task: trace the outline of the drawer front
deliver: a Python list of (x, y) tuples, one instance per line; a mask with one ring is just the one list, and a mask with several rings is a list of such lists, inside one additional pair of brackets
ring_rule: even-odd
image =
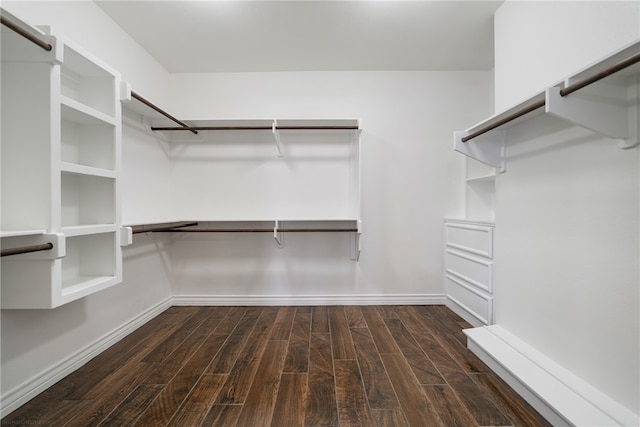
[(493, 323), (493, 297), (477, 290), (463, 281), (453, 276), (447, 274), (446, 280), (447, 284), (447, 297), (456, 304), (484, 324), (488, 325)]
[(493, 272), (493, 262), (487, 259), (450, 249), (446, 250), (446, 270), (447, 274), (451, 275), (463, 280), (478, 289), (487, 293), (492, 294)]
[(462, 223), (446, 222), (446, 242), (448, 247), (454, 248), (470, 252), (474, 254), (489, 258), (493, 258), (493, 227), (482, 225), (478, 225)]

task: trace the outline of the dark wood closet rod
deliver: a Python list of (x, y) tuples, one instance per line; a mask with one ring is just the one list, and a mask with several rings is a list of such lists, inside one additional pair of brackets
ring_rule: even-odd
[(588, 78), (568, 86), (565, 88), (560, 90), (560, 95), (564, 97), (580, 89), (626, 68), (639, 62), (640, 62), (640, 52), (634, 55)]
[[(214, 131), (219, 130), (272, 130), (273, 126), (194, 126), (192, 127), (151, 127), (151, 130), (156, 131), (164, 131), (205, 130), (210, 130)], [(276, 130), (358, 130), (359, 126), (276, 126)]]
[(137, 100), (163, 115), (176, 123), (177, 123), (184, 127), (178, 129), (186, 130), (190, 130), (192, 133), (197, 134), (198, 132), (190, 127), (185, 123), (174, 117), (168, 113), (158, 107), (138, 94), (132, 91), (131, 94), (132, 98)]
[(52, 45), (41, 39), (35, 35), (27, 31), (20, 27), (9, 19), (3, 16), (0, 16), (0, 23), (35, 44), (40, 47), (46, 51), (52, 51)]
[(460, 139), (463, 143), (475, 138), (481, 135), (501, 126), (505, 124), (529, 113), (539, 108), (543, 107), (546, 103), (544, 99), (543, 99), (529, 106), (519, 110), (515, 112), (492, 124), (482, 128)]
[[(254, 229), (246, 228), (248, 229), (183, 229), (179, 230), (169, 229), (156, 230), (159, 232), (170, 232), (203, 233), (224, 233), (228, 232), (239, 233), (249, 233), (270, 232), (274, 232), (274, 229), (266, 229), (262, 228)], [(357, 232), (357, 229), (333, 229), (311, 228), (307, 228), (305, 229), (278, 229), (277, 232)]]
[(2, 257), (21, 254), (41, 251), (50, 250), (54, 247), (52, 243), (47, 243), (43, 244), (33, 245), (20, 247), (5, 249), (0, 250), (0, 257)]
[[(152, 226), (146, 229), (144, 225), (138, 227), (144, 227), (139, 229), (132, 231), (132, 234), (137, 234), (141, 233), (154, 232), (169, 231), (183, 227), (194, 226), (198, 225), (197, 221), (196, 222), (188, 223), (177, 225), (160, 225), (156, 227)], [(175, 231), (180, 231), (179, 229)]]
[[(640, 62), (640, 52), (612, 66), (607, 68), (592, 76), (568, 86), (560, 91), (560, 95), (564, 97), (576, 91), (639, 62)], [(466, 142), (505, 124), (546, 105), (545, 99), (543, 99), (512, 114), (492, 124), (482, 128), (462, 138), (461, 141)]]

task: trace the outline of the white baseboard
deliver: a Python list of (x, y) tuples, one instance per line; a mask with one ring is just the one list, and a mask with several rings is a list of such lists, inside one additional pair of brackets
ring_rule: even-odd
[(618, 403), (521, 340), (498, 325), (488, 326), (464, 330), (468, 337), (468, 347), (485, 363), (526, 400), (554, 426), (572, 425), (579, 426), (638, 426), (640, 421), (639, 416)]
[(135, 330), (160, 314), (172, 305), (171, 298), (167, 298), (124, 324), (105, 335), (42, 372), (37, 374), (27, 381), (2, 395), (0, 399), (0, 418), (4, 417), (71, 373), (78, 369), (99, 354), (128, 335)]
[(200, 305), (205, 306), (296, 306), (321, 305), (437, 305), (445, 304), (445, 296), (438, 294), (427, 295), (423, 294), (403, 294), (399, 295), (173, 295), (173, 305), (180, 306)]

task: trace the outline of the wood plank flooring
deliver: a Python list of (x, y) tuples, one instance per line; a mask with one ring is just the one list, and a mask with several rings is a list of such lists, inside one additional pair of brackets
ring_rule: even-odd
[(550, 426), (547, 422), (468, 350), (462, 329), (471, 326), (444, 306), (318, 306), (314, 307), (172, 307), (3, 419), (2, 425), (97, 426), (260, 426), (270, 427), (319, 426)]

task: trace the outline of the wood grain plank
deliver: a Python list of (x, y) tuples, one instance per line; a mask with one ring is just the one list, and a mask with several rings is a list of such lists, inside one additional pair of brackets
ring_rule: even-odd
[(114, 376), (113, 382), (104, 381), (104, 387), (100, 387), (101, 393), (94, 395), (92, 400), (88, 401), (87, 405), (83, 407), (83, 410), (70, 420), (65, 426), (74, 427), (83, 427), (91, 425), (97, 425), (105, 418), (141, 383), (142, 379), (148, 375), (153, 368), (153, 364), (142, 362), (138, 362), (129, 366), (124, 373), (117, 372)]
[[(148, 384), (165, 384), (169, 383), (195, 353), (215, 329), (219, 319), (215, 318), (209, 318), (204, 322), (189, 335), (185, 339), (178, 348), (177, 348), (162, 361), (157, 364), (157, 368), (143, 381)], [(215, 342), (224, 342), (227, 336), (219, 335)]]
[(208, 374), (217, 374), (230, 372), (240, 353), (246, 344), (250, 334), (242, 335), (244, 334), (230, 334), (221, 349), (212, 361), (206, 372)]
[(323, 426), (338, 425), (338, 417), (334, 381), (334, 376), (332, 354), (329, 334), (325, 333), (312, 333), (311, 335), (308, 383), (306, 399), (305, 418), (305, 425), (310, 426)]
[(169, 427), (200, 426), (206, 414), (207, 413), (195, 412), (190, 412), (181, 410), (175, 414), (175, 415), (167, 425)]
[(397, 306), (387, 305), (383, 305), (379, 306), (375, 306), (379, 314), (382, 319), (397, 319), (398, 317), (395, 310)]
[(138, 420), (135, 425), (141, 426), (156, 425), (166, 425), (178, 410), (180, 406), (205, 370), (212, 358), (221, 347), (226, 336), (211, 334), (160, 393), (144, 412)]
[(271, 424), (271, 419), (276, 401), (278, 388), (287, 347), (287, 341), (279, 340), (270, 340), (267, 344), (250, 389), (248, 393), (238, 420), (236, 426), (239, 427), (256, 427), (260, 426), (269, 427)]
[(153, 384), (141, 384), (131, 393), (117, 406), (113, 412), (98, 425), (102, 426), (113, 426), (126, 425), (137, 419), (164, 387), (163, 385)]
[(381, 317), (374, 306), (363, 306), (361, 310), (378, 351), (380, 354), (389, 353), (400, 353), (400, 350)]
[[(247, 307), (232, 307), (228, 314), (220, 323), (217, 328), (218, 333), (223, 334), (229, 334), (233, 333), (237, 326), (247, 313)], [(256, 318), (259, 314), (253, 313), (248, 316), (248, 319), (252, 319), (255, 315)]]
[(346, 317), (342, 306), (336, 307), (329, 307), (328, 312), (332, 347), (334, 359), (338, 360), (343, 359), (355, 359), (355, 351), (349, 330)]
[(207, 307), (202, 307), (184, 323), (179, 327), (159, 345), (154, 348), (147, 356), (141, 360), (145, 362), (161, 362), (180, 346), (180, 344), (200, 326), (211, 314)]
[[(106, 371), (111, 372), (115, 369), (123, 364), (133, 355), (140, 352), (139, 346), (142, 346), (145, 341), (153, 339), (156, 341), (160, 338), (164, 339), (178, 327), (174, 323), (170, 323), (165, 314), (161, 314), (140, 327), (118, 342), (107, 349), (80, 368), (78, 372), (102, 372)], [(154, 343), (150, 348), (156, 347), (157, 343)]]
[(372, 427), (375, 425), (372, 417), (368, 407), (359, 407), (355, 408), (340, 408), (339, 413), (340, 427)]
[(432, 403), (440, 418), (446, 426), (466, 427), (479, 426), (476, 421), (458, 399), (456, 395), (448, 385), (428, 385), (423, 387), (424, 391), (428, 398)]
[(388, 353), (380, 355), (386, 368), (405, 415), (410, 426), (437, 426), (442, 425), (433, 406), (424, 393), (420, 384), (412, 373), (409, 365), (401, 354)]
[(275, 322), (273, 328), (270, 339), (273, 340), (289, 340), (290, 337), (296, 310), (295, 307), (282, 307), (279, 311)]
[(360, 306), (350, 305), (352, 306), (344, 306), (344, 309), (348, 324), (349, 328), (361, 328), (367, 326), (361, 311)]
[(311, 333), (329, 333), (328, 310), (326, 306), (319, 306), (317, 307), (313, 307), (312, 316), (312, 322)]
[(395, 340), (402, 353), (411, 367), (419, 382), (424, 385), (435, 384), (445, 384), (446, 382), (432, 362), (426, 355), (410, 333), (399, 319), (385, 319), (385, 323)]
[(381, 410), (373, 410), (371, 411), (374, 421), (374, 425), (378, 427), (409, 427), (403, 412), (400, 410)]
[(549, 427), (551, 426), (540, 414), (518, 395), (501, 379), (493, 372), (488, 374), (468, 374), (472, 379), (483, 388), (487, 395), (492, 396), (494, 401), (503, 413), (517, 425), (524, 425), (534, 427)]
[(242, 409), (242, 405), (213, 405), (207, 414), (202, 424), (204, 426), (235, 426)]
[(372, 409), (401, 409), (386, 371), (368, 328), (353, 328), (351, 331), (362, 378), (369, 404)]
[(209, 409), (213, 404), (227, 377), (227, 375), (221, 374), (214, 374), (212, 375), (202, 375), (189, 394), (181, 406), (179, 411), (192, 412), (201, 412), (204, 416)]
[(367, 400), (362, 381), (357, 361), (353, 360), (334, 360), (335, 378), (335, 383), (338, 407), (341, 408), (358, 408), (368, 406)]
[(428, 321), (426, 317), (422, 315), (417, 306), (401, 306), (396, 308), (397, 317), (402, 320), (407, 329), (413, 334), (418, 333), (425, 333), (432, 332), (433, 327), (433, 323)]
[(311, 315), (303, 313), (296, 313), (293, 325), (283, 372), (290, 373), (299, 373), (308, 372), (309, 351), (310, 333)]
[(296, 373), (291, 374), (286, 373), (282, 374), (276, 402), (273, 413), (271, 423), (271, 427), (279, 427), (283, 426), (292, 427), (300, 427), (304, 426), (305, 418), (305, 397), (307, 385), (307, 375)]
[(88, 381), (93, 387), (94, 383), (91, 379), (92, 373), (88, 372), (80, 372), (76, 371), (55, 384), (14, 411), (3, 418), (2, 421), (8, 425), (36, 425), (42, 419), (43, 419), (56, 410), (62, 403), (71, 394), (79, 387), (81, 387)]
[(452, 389), (454, 390), (459, 399), (479, 425), (484, 426), (511, 426), (513, 424), (497, 407), (492, 400), (488, 398), (486, 392), (479, 387), (469, 376), (463, 373), (452, 372), (447, 374), (447, 380)]
[(477, 356), (467, 349), (466, 344), (466, 336), (463, 340), (458, 334), (464, 335), (461, 330), (457, 329), (456, 323), (454, 322), (446, 315), (450, 310), (445, 307), (443, 311), (435, 306), (417, 307), (423, 312), (429, 313), (426, 315), (422, 314), (425, 318), (432, 326), (432, 335), (438, 342), (457, 362), (466, 373), (486, 373), (490, 371), (489, 369)]
[(226, 383), (216, 399), (216, 404), (226, 405), (243, 403), (250, 388), (254, 376), (258, 368), (259, 363), (267, 344), (271, 329), (275, 316), (272, 320), (266, 324), (257, 324), (239, 355), (233, 367), (228, 375)]
[(461, 366), (440, 344), (432, 334), (428, 333), (413, 334), (413, 336), (416, 341), (423, 350), (429, 357), (442, 375), (446, 379), (448, 372), (465, 372)]

